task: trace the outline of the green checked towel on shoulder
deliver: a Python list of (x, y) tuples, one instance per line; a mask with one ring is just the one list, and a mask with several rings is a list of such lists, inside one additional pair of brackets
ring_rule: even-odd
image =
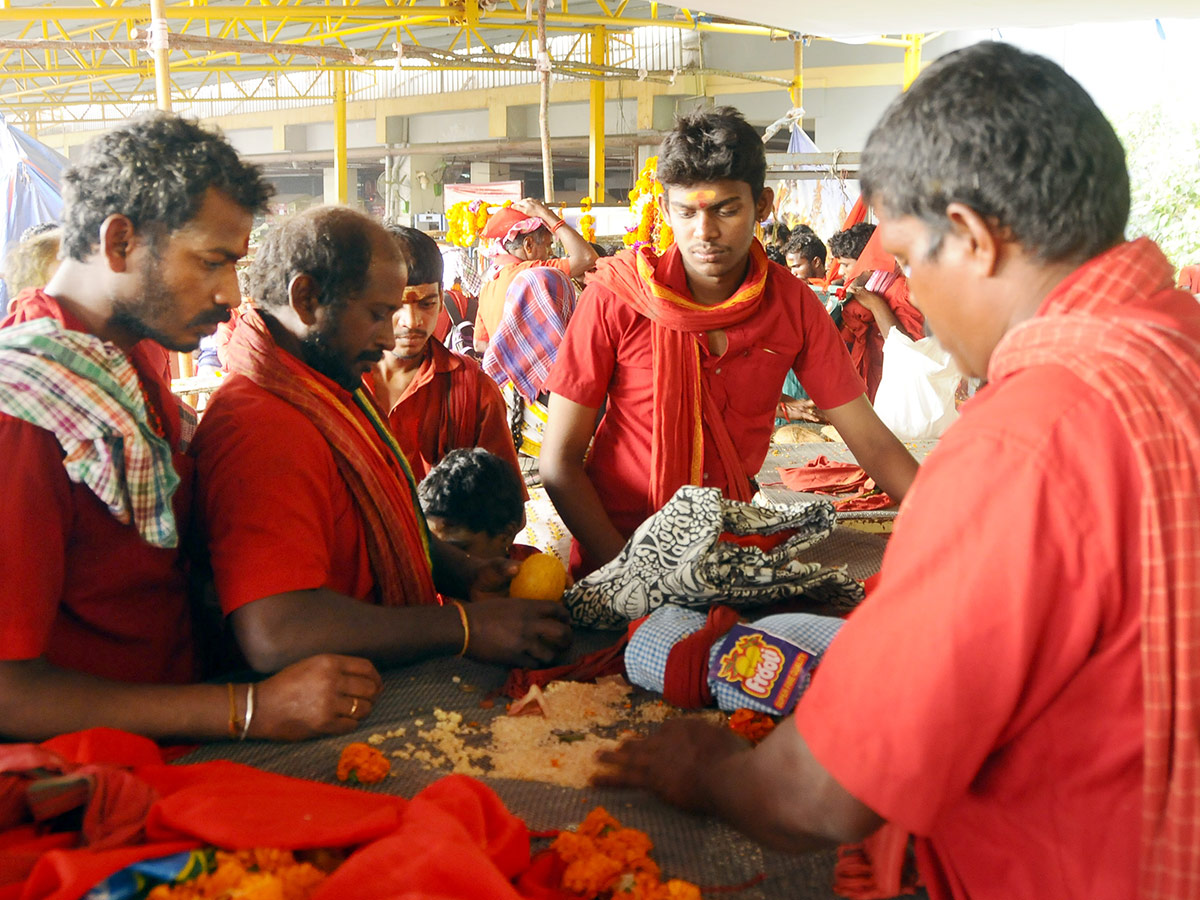
[(155, 433), (149, 421), (136, 370), (121, 350), (91, 335), (66, 329), (53, 318), (41, 318), (0, 330), (0, 412), (54, 433), (65, 454), (63, 463), (70, 480), (88, 487), (121, 523), (133, 523), (142, 537), (154, 547), (177, 547), (178, 539), (171, 499), (179, 483), (169, 443)]

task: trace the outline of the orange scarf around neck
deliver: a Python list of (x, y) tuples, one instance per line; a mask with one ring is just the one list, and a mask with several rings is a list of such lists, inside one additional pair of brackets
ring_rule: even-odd
[(988, 374), (993, 381), (1025, 368), (1043, 364), (1063, 365), (1080, 374), (1112, 404), (1124, 426), (1124, 437), (1132, 446), (1142, 485), (1139, 514), (1141, 602), (1141, 648), (1145, 730), (1140, 897), (1144, 900), (1180, 900), (1200, 895), (1200, 733), (1200, 529), (1195, 508), (1200, 492), (1200, 342), (1152, 315), (1127, 315), (1125, 311), (1151, 297), (1168, 298), (1172, 288), (1172, 267), (1154, 244), (1144, 238), (1113, 248), (1077, 270), (1047, 298), (1037, 316), (1013, 328), (993, 351)]
[(748, 477), (722, 416), (708, 392), (703, 390), (700, 341), (705, 332), (727, 328), (745, 320), (759, 309), (767, 282), (768, 260), (761, 244), (756, 240), (751, 244), (749, 268), (745, 280), (727, 300), (712, 306), (701, 305), (670, 284), (683, 281), (678, 247), (672, 247), (659, 259), (647, 245), (618, 255), (598, 271), (594, 279), (651, 321), (653, 396), (650, 503), (659, 510), (682, 485), (702, 485), (704, 458), (703, 426), (707, 425), (728, 481), (727, 493), (732, 499), (749, 500), (752, 493)]
[(327, 439), (336, 463), (362, 519), (370, 562), (382, 605), (436, 604), (426, 522), (415, 503), (416, 485), (406, 461), (372, 397), (361, 387), (350, 395), (358, 413), (336, 393), (327, 380), (277, 346), (258, 310), (244, 312), (227, 348), (229, 371), (244, 375), (259, 386), (300, 410)]

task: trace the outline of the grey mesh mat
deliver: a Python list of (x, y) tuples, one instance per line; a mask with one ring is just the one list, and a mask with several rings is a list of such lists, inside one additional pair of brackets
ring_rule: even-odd
[[(646, 831), (655, 844), (654, 856), (667, 876), (683, 878), (704, 886), (740, 885), (763, 873), (765, 881), (727, 896), (746, 900), (832, 898), (833, 851), (807, 855), (792, 855), (765, 850), (717, 821), (681, 813), (642, 793), (609, 789), (574, 789), (541, 783), (485, 778), (511, 811), (523, 818), (533, 831), (558, 829), (577, 824), (593, 806), (602, 805), (625, 824)], [(179, 761), (186, 763), (225, 759), (292, 776), (337, 784), (335, 773), (339, 756), (346, 743), (403, 726), (414, 735), (418, 718), (431, 726), (434, 709), (460, 712), (466, 721), (486, 722), (505, 711), (501, 699), (490, 709), (481, 708), (480, 701), (503, 683), (506, 670), (454, 657), (427, 662), (385, 673), (385, 690), (373, 714), (354, 735), (293, 744), (219, 742), (199, 749)], [(884, 541), (881, 537), (838, 527), (831, 538), (816, 548), (825, 564), (847, 563), (853, 576), (863, 578), (877, 569)], [(378, 785), (361, 788), (409, 797), (446, 773), (412, 761), (395, 759), (391, 776)], [(574, 652), (584, 653), (609, 645), (616, 633), (585, 632), (577, 634)], [(638, 694), (634, 701), (654, 699), (648, 694)]]

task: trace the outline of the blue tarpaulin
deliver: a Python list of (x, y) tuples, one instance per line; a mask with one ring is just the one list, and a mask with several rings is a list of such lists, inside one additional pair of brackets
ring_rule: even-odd
[[(25, 229), (36, 224), (59, 221), (62, 210), (61, 177), (69, 162), (65, 157), (10, 125), (0, 114), (0, 189), (5, 200), (6, 212), (0, 223), (0, 250), (6, 253), (9, 247), (18, 241)], [(0, 281), (0, 311), (6, 308), (8, 299), (6, 287)]]

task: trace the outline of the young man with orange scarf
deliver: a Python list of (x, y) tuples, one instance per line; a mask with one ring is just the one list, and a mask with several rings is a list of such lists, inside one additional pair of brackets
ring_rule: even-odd
[(1200, 515), (1200, 306), (1173, 285), (1171, 264), (1148, 239), (1123, 240), (1131, 197), (1123, 150), (1111, 126), (1083, 89), (1054, 63), (1000, 43), (983, 43), (942, 57), (893, 103), (867, 142), (860, 169), (863, 188), (879, 216), (883, 246), (905, 266), (914, 299), (964, 372), (988, 380), (922, 467), (888, 547), (878, 585), (833, 641), (797, 711), (752, 752), (717, 732), (688, 723), (616, 752), (613, 781), (655, 789), (677, 803), (713, 812), (771, 845), (799, 849), (860, 839), (887, 823), (917, 836), (918, 863), (931, 897), (1184, 900), (1200, 894)]
[[(768, 259), (753, 230), (771, 209), (773, 192), (764, 186), (766, 163), (761, 138), (736, 110), (726, 107), (685, 116), (662, 144), (657, 173), (665, 188), (661, 207), (677, 243), (659, 258), (646, 246), (603, 262), (584, 292), (570, 322), (545, 389), (552, 393), (540, 467), (546, 487), (577, 542), (572, 562), (577, 573), (587, 572), (615, 557), (633, 531), (685, 484), (720, 487), (730, 499), (747, 500), (754, 494), (753, 479), (765, 459), (785, 375), (791, 369), (867, 471), (892, 498), (902, 499), (918, 467), (914, 459), (875, 416), (831, 319), (809, 287)], [(598, 429), (594, 425), (600, 406), (607, 408)], [(595, 430), (595, 440), (585, 467), (584, 456)]]
[[(570, 640), (561, 605), (492, 595), (516, 565), (475, 560), (430, 535), (417, 503), (412, 473), (380, 409), (362, 383), (363, 376), (395, 345), (393, 318), (404, 301), (406, 265), (394, 240), (382, 227), (354, 210), (319, 206), (274, 227), (260, 248), (251, 269), (251, 292), (258, 306), (244, 313), (228, 346), (230, 375), (212, 399), (196, 435), (197, 497), (217, 593), (248, 662), (259, 671), (272, 671), (315, 652), (339, 652), (390, 664), (455, 653), (521, 666), (548, 663)], [(438, 593), (475, 602), (440, 602)]]

